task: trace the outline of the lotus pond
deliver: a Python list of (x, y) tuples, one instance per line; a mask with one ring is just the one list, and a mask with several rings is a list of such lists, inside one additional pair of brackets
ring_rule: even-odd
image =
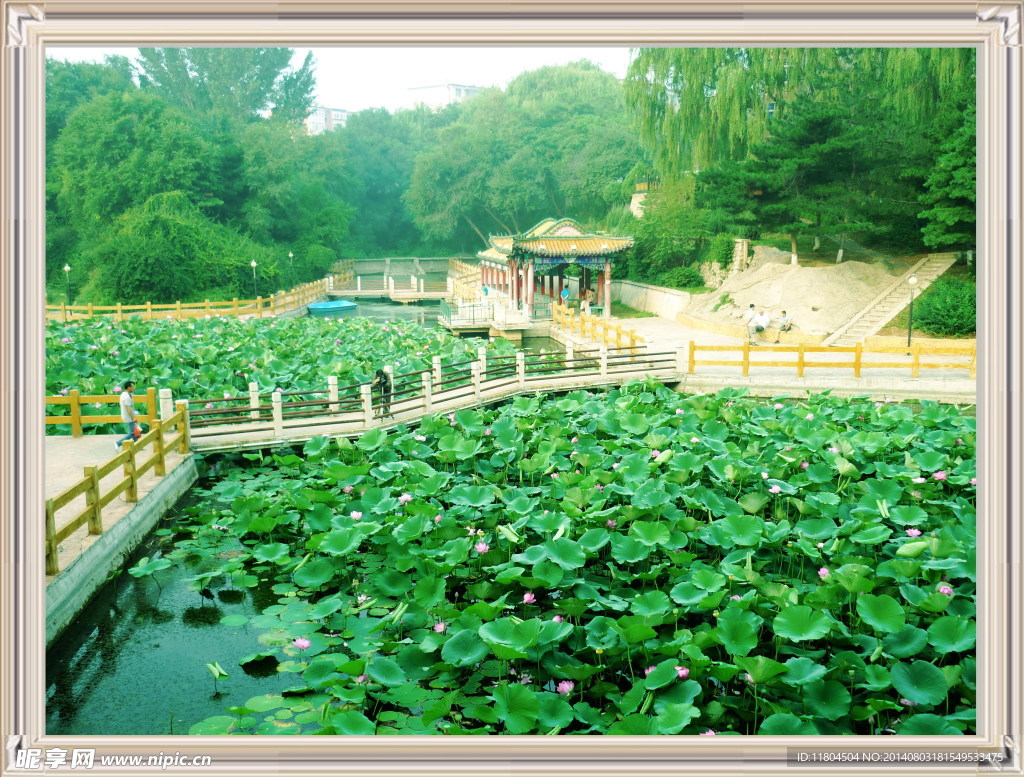
[[(755, 400), (731, 389), (712, 396), (683, 396), (650, 382), (620, 389), (515, 400), (497, 407), (426, 418), (416, 425), (368, 432), (356, 441), (322, 437), (294, 450), (220, 460), (221, 474), (187, 513), (188, 533), (158, 559), (175, 565), (204, 563), (192, 586), (261, 587), (274, 597), (258, 614), (227, 614), (221, 623), (249, 637), (246, 645), (212, 644), (194, 676), (221, 682), (224, 711), (191, 725), (192, 734), (971, 734), (975, 726), (975, 421), (954, 408), (927, 402), (918, 407), (833, 398)], [(256, 664), (283, 679), (279, 692), (252, 696), (231, 686), (236, 675)], [(142, 577), (163, 575), (153, 558), (129, 570)]]

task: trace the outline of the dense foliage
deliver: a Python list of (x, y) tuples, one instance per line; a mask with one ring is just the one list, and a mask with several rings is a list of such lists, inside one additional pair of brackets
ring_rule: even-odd
[(726, 734), (973, 734), (975, 723), (975, 423), (954, 408), (925, 402), (918, 408), (817, 395), (807, 400), (754, 401), (733, 390), (688, 398), (650, 383), (600, 393), (577, 392), (556, 399), (521, 398), (497, 408), (424, 418), (416, 427), (369, 431), (356, 441), (316, 437), (300, 451), (249, 457), (208, 490), (208, 501), (192, 510), (188, 536), (167, 556), (205, 564), (196, 586), (271, 586), (279, 600), (254, 618), (229, 614), (224, 623), (254, 629), (251, 655), (208, 654), (230, 676), (235, 663), (289, 675), (287, 692), (234, 701), (227, 714), (196, 723), (190, 733), (459, 734)]
[(962, 277), (941, 277), (924, 291), (914, 305), (915, 328), (940, 336), (961, 336), (972, 335), (976, 332), (977, 320), (977, 288), (973, 279)]
[[(362, 318), (328, 319), (304, 317), (268, 321), (217, 317), (189, 321), (128, 319), (121, 322), (102, 320), (70, 324), (48, 322), (46, 333), (46, 395), (65, 395), (73, 388), (88, 396), (117, 393), (125, 380), (134, 378), (140, 392), (151, 386), (171, 389), (177, 399), (221, 397), (227, 392), (234, 396), (247, 394), (249, 381), (256, 383), (262, 394), (278, 388), (285, 391), (325, 391), (328, 376), (338, 376), (340, 386), (370, 381), (375, 370), (391, 363), (398, 374), (430, 368), (434, 354), (447, 364), (476, 358), (476, 349), (484, 344), (496, 355), (514, 354), (515, 348), (506, 340), (487, 341), (455, 337), (440, 329), (428, 329), (400, 320), (382, 323)], [(109, 407), (85, 407), (82, 414), (109, 414)], [(102, 425), (85, 427), (90, 433), (110, 432)]]

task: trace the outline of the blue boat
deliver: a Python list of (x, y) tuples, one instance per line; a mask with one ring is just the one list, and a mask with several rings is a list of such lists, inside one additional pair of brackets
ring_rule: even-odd
[(307, 306), (309, 315), (317, 317), (335, 317), (347, 315), (355, 312), (357, 307), (356, 303), (345, 300), (337, 300), (335, 301), (311, 303)]

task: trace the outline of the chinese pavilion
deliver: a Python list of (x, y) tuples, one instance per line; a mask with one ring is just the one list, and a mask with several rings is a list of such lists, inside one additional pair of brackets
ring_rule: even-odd
[(520, 306), (533, 306), (536, 291), (558, 299), (564, 286), (564, 268), (569, 265), (580, 266), (580, 292), (590, 288), (595, 277), (598, 304), (603, 304), (605, 317), (610, 316), (611, 269), (615, 256), (630, 248), (635, 241), (630, 237), (587, 234), (576, 221), (566, 218), (544, 220), (523, 234), (490, 236), (490, 247), (479, 254), (482, 284), (508, 294), (512, 302)]

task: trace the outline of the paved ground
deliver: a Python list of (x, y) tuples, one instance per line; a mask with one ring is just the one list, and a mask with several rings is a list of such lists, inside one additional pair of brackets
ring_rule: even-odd
[[(116, 454), (113, 443), (120, 435), (88, 435), (79, 437), (47, 435), (46, 439), (45, 482), (44, 490), (46, 499), (55, 497), (82, 479), (85, 466), (99, 466), (111, 460)], [(83, 526), (59, 545), (58, 560), (60, 568), (64, 569), (98, 539), (99, 535), (89, 535), (87, 526)], [(108, 529), (130, 511), (135, 503), (126, 502), (122, 493), (102, 508), (103, 526)], [(56, 512), (55, 518), (58, 529), (86, 508), (84, 494)], [(155, 487), (159, 480), (152, 469), (139, 478), (138, 495), (140, 500)], [(110, 491), (124, 476), (120, 466), (101, 481), (101, 491)], [(166, 454), (166, 472), (170, 473), (185, 457), (175, 452)], [(147, 450), (140, 458), (150, 456), (152, 450)], [(47, 576), (47, 583), (54, 579)]]

